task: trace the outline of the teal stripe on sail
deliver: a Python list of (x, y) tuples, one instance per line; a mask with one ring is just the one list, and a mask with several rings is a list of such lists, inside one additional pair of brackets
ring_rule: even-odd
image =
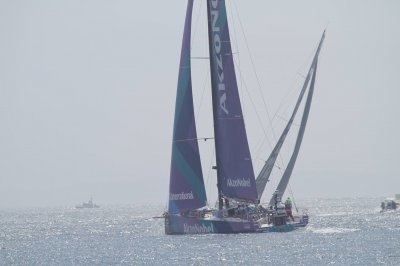
[[(178, 91), (176, 100), (175, 121), (176, 121), (180, 120), (177, 118), (181, 115), (183, 104), (184, 106), (184, 101), (186, 97), (187, 89), (190, 85), (191, 88), (191, 81), (190, 64), (191, 66), (190, 54), (186, 55), (184, 60), (184, 64), (180, 66), (180, 73), (178, 83), (178, 87), (177, 91)], [(180, 126), (179, 123), (174, 123), (174, 133), (176, 129), (176, 127)]]
[(201, 183), (202, 178), (190, 165), (185, 159), (182, 155), (179, 149), (175, 148), (174, 152), (175, 151), (173, 159), (177, 165), (178, 170), (184, 178), (184, 180), (189, 187), (193, 188), (195, 195), (196, 193), (196, 198), (200, 201), (205, 203), (207, 200), (205, 190), (203, 189), (204, 185), (202, 181)]

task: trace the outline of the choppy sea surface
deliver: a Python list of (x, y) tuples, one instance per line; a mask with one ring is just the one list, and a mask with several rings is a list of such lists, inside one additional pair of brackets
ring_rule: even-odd
[(314, 199), (298, 201), (298, 205), (307, 209), (310, 215), (310, 222), (307, 228), (288, 233), (270, 233), (254, 234), (165, 236), (164, 231), (163, 220), (151, 218), (163, 212), (163, 206), (106, 206), (98, 209), (48, 208), (8, 210), (0, 210), (0, 265), (187, 265), (319, 265), (333, 264), (340, 265), (400, 265), (400, 211), (380, 213), (379, 205), (383, 198), (359, 198), (357, 199)]

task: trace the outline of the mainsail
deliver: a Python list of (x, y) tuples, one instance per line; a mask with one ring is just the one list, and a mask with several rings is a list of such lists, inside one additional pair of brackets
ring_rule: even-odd
[(176, 213), (187, 210), (191, 210), (204, 207), (207, 201), (204, 183), (198, 146), (192, 94), (191, 68), (190, 53), (191, 26), (193, 5), (193, 0), (189, 0), (188, 3), (182, 47), (176, 100), (171, 164), (169, 196), (169, 213)]
[(209, 44), (213, 107), (214, 124), (218, 185), (219, 197), (223, 197), (256, 202), (258, 199), (253, 169), (239, 96), (234, 66), (227, 19), (225, 0), (207, 0), (208, 16)]

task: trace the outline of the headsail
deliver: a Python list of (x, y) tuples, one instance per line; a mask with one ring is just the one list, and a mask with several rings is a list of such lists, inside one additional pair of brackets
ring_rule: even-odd
[[(314, 70), (310, 86), (309, 91), (302, 118), (295, 146), (294, 151), (292, 155), (284, 173), (278, 185), (277, 189), (279, 198), (283, 198), (282, 197), (286, 189), (290, 179), (300, 148), (304, 134), (308, 118), (314, 90), (314, 87), (317, 69), (317, 63), (318, 59), (316, 58), (314, 62)], [(274, 199), (272, 198), (269, 203), (272, 204)]]
[(176, 100), (173, 137), (169, 197), (169, 213), (177, 213), (181, 211), (197, 209), (205, 206), (207, 201), (202, 171), (198, 145), (194, 113), (192, 93), (190, 51), (191, 27), (193, 4), (193, 0), (189, 0), (188, 3), (182, 47), (179, 75)]
[(256, 182), (257, 190), (259, 199), (261, 199), (263, 193), (272, 171), (281, 149), (291, 127), (297, 112), (309, 83), (313, 71), (313, 67), (311, 67), (306, 78), (302, 89), (299, 96), (292, 114), (285, 128), (273, 150), (264, 165), (262, 169), (257, 177)]
[(260, 200), (263, 193), (277, 159), (281, 148), (285, 140), (293, 122), (304, 95), (309, 83), (311, 77), (314, 71), (314, 63), (318, 56), (325, 36), (325, 32), (324, 32), (320, 42), (316, 53), (313, 59), (313, 62), (310, 67), (309, 71), (307, 75), (301, 91), (292, 114), (286, 126), (277, 143), (272, 151), (270, 155), (256, 179), (256, 183), (258, 196)]
[[(315, 80), (316, 79), (317, 65), (319, 53), (322, 47), (323, 42), (325, 38), (325, 31), (324, 31), (319, 44), (311, 65), (310, 72), (312, 71), (312, 77), (310, 86), (309, 91), (305, 105), (303, 114), (300, 126), (293, 153), (283, 175), (278, 185), (277, 189), (279, 198), (283, 198), (282, 197), (286, 189), (288, 184), (295, 165), (302, 141), (304, 134), (310, 110), (314, 88)], [(270, 203), (271, 205), (275, 199), (271, 198)]]
[(218, 178), (218, 188), (220, 196), (242, 200), (254, 201), (258, 200), (253, 169), (239, 96), (234, 66), (227, 19), (225, 0), (207, 0), (210, 54), (210, 60), (212, 87), (213, 110), (216, 151), (217, 172)]

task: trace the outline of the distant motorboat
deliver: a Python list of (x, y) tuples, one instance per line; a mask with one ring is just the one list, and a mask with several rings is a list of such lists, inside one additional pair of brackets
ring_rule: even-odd
[(80, 205), (79, 205), (74, 206), (78, 209), (89, 208), (99, 208), (100, 206), (93, 203), (92, 196), (88, 202), (84, 202)]
[(382, 202), (381, 203), (381, 212), (392, 210), (396, 210), (400, 208), (400, 194), (396, 194), (395, 197), (396, 198), (387, 198)]

